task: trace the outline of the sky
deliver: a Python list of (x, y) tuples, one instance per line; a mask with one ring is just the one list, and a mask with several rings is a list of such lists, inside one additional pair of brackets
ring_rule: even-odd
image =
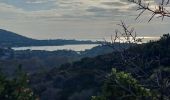
[[(166, 33), (170, 32), (170, 18), (165, 18), (163, 22), (159, 19), (154, 18), (149, 24), (148, 21), (150, 16), (147, 12), (142, 15), (137, 21), (135, 19), (139, 12), (136, 11), (136, 5), (128, 2), (127, 0), (0, 0), (0, 28), (18, 33), (18, 34), (37, 39), (98, 39), (107, 38), (114, 34), (114, 29), (121, 29), (117, 25), (121, 20), (133, 27), (134, 27), (138, 35), (144, 37), (158, 37)], [(145, 0), (153, 5), (159, 2), (159, 0), (155, 2), (156, 1), (150, 0)]]

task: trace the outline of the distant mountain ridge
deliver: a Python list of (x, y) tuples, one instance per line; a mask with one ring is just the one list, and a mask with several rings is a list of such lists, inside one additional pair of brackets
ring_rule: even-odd
[(87, 41), (70, 40), (59, 39), (53, 40), (38, 40), (30, 38), (20, 35), (16, 33), (1, 29), (0, 30), (0, 46), (5, 47), (13, 47), (28, 46), (55, 46), (60, 45), (75, 44), (97, 44), (97, 42)]
[(6, 30), (0, 29), (0, 42), (4, 42), (11, 41), (11, 42), (22, 39), (24, 41), (26, 41), (35, 40), (27, 37), (25, 37), (23, 36), (15, 33), (13, 32), (8, 31)]

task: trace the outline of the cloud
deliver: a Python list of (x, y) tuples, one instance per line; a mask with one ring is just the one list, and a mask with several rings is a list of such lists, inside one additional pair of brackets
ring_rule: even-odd
[(26, 3), (31, 4), (40, 4), (44, 3), (53, 2), (57, 0), (26, 0)]
[(25, 2), (29, 4), (34, 3), (32, 4), (36, 3), (35, 4), (41, 3), (45, 3), (49, 1), (42, 0), (44, 1), (40, 0), (34, 0), (36, 1), (32, 0), (29, 0)]
[[(26, 33), (23, 35), (26, 35), (30, 33), (35, 33), (33, 36), (37, 37), (37, 38), (41, 36), (45, 37), (48, 32), (54, 33), (52, 37), (59, 36), (66, 37), (65, 33), (69, 38), (70, 36), (74, 37), (74, 35), (79, 35), (79, 33), (88, 33), (90, 34), (82, 34), (79, 36), (84, 36), (83, 37), (87, 36), (92, 36), (94, 37), (100, 33), (104, 33), (101, 35), (97, 37), (101, 37), (105, 35), (104, 32), (112, 33), (113, 30), (112, 25), (117, 24), (120, 20), (124, 20), (129, 24), (134, 23), (138, 12), (135, 11), (137, 6), (131, 3), (127, 2), (127, 0), (0, 0), (0, 27), (3, 27), (8, 28), (17, 32), (24, 33)], [(143, 18), (147, 23), (147, 19), (148, 13), (144, 14), (141, 18)], [(152, 0), (146, 0), (144, 1), (149, 2), (153, 5), (156, 3)], [(39, 35), (35, 36), (36, 33), (41, 33)], [(145, 29), (141, 29), (142, 33)], [(90, 33), (94, 33), (96, 33), (91, 35)], [(112, 34), (106, 34), (109, 36)], [(140, 24), (142, 23), (138, 23), (136, 24)]]
[[(49, 18), (55, 19), (53, 18), (64, 19), (69, 19), (74, 18), (83, 19), (97, 17), (106, 19), (112, 17), (113, 17), (119, 13), (125, 12), (129, 12), (129, 10), (135, 6), (124, 1), (118, 0), (104, 0), (106, 1), (98, 0), (17, 0), (21, 2), (21, 5), (16, 4), (10, 0), (6, 0), (9, 1), (9, 2), (0, 2), (2, 5), (0, 11), (1, 13), (3, 9), (7, 10), (5, 12), (12, 16), (16, 15), (15, 14), (13, 15), (9, 13), (12, 11), (17, 14), (19, 13), (22, 14), (23, 18), (25, 15), (25, 19), (27, 17), (40, 18), (45, 19)], [(9, 4), (8, 4), (10, 1), (12, 2)], [(26, 5), (24, 6), (20, 6), (22, 5)]]
[[(116, 20), (120, 20), (124, 18), (125, 16), (136, 17), (138, 13), (135, 11), (137, 6), (137, 5), (130, 3), (126, 0), (15, 0), (17, 1), (11, 0), (3, 0), (1, 1), (0, 2), (0, 12), (2, 15), (0, 18), (11, 20), (25, 20), (30, 21), (39, 20), (50, 21), (69, 20)], [(145, 2), (149, 2), (154, 5), (154, 0), (145, 0)], [(148, 16), (149, 14), (147, 13), (143, 16)]]

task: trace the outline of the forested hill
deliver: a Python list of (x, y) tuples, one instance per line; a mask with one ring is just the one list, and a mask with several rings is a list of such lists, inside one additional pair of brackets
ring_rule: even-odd
[(13, 32), (8, 31), (1, 29), (0, 30), (0, 46), (6, 47), (10, 47), (25, 46), (52, 46), (72, 44), (96, 44), (97, 42), (88, 41), (84, 41), (70, 40), (57, 39), (55, 40), (38, 40), (30, 38), (17, 34)]
[[(120, 71), (124, 71), (130, 73), (143, 84), (156, 84), (149, 80), (152, 79), (155, 74), (155, 71), (160, 69), (160, 65), (165, 67), (161, 67), (166, 69), (166, 71), (170, 71), (170, 70), (167, 69), (170, 64), (170, 38), (169, 34), (167, 34), (162, 37), (159, 41), (151, 42), (145, 44), (141, 44), (126, 50), (127, 57), (133, 57), (137, 55), (138, 57), (134, 58), (134, 63), (125, 65), (121, 59), (120, 53), (115, 53), (107, 54), (95, 57), (96, 58), (84, 58), (80, 61), (63, 65), (59, 68), (55, 68), (48, 72), (41, 73), (33, 75), (33, 77), (31, 77), (31, 82), (32, 86), (37, 94), (39, 94), (41, 98), (41, 100), (48, 100), (46, 99), (53, 100), (90, 100), (91, 96), (100, 94), (102, 85), (105, 80), (106, 76), (110, 72), (112, 68), (115, 68)], [(145, 75), (147, 72), (147, 75), (142, 77), (138, 77), (138, 75)], [(138, 66), (133, 66), (136, 65)], [(165, 74), (168, 75), (170, 74)], [(151, 88), (153, 87), (148, 87)]]
[(1, 44), (5, 43), (9, 43), (16, 42), (16, 43), (20, 41), (25, 42), (34, 41), (34, 39), (28, 38), (20, 35), (13, 32), (8, 31), (6, 30), (0, 29), (0, 42)]

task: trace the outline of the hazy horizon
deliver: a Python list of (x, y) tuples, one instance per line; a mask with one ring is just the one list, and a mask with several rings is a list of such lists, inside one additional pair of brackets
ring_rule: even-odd
[[(154, 18), (149, 24), (148, 21), (150, 16), (147, 12), (143, 15), (137, 20), (134, 20), (139, 12), (136, 12), (136, 5), (130, 3), (125, 0), (0, 0), (0, 28), (10, 31), (15, 32), (21, 35), (37, 39), (99, 39), (108, 38), (112, 35), (114, 35), (114, 30), (120, 28), (115, 24), (119, 24), (121, 20), (135, 28), (135, 29), (139, 36), (144, 37), (159, 37), (163, 34), (169, 33), (170, 20), (165, 18), (163, 22), (159, 19)], [(149, 1), (153, 6), (155, 3), (155, 1), (151, 0)]]

